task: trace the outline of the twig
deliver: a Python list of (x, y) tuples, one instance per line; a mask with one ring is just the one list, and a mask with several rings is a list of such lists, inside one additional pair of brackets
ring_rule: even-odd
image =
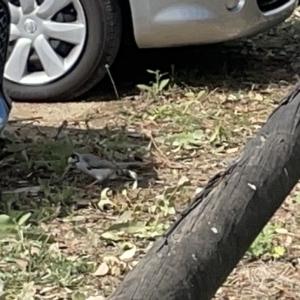
[[(146, 129), (142, 129), (142, 131), (145, 135), (147, 137), (150, 139), (151, 146), (153, 146), (155, 150), (159, 153), (161, 157), (163, 157), (165, 162), (167, 163), (170, 168), (178, 168), (178, 166), (180, 165), (175, 163), (174, 163), (169, 160), (167, 156), (163, 153), (157, 145), (152, 135), (152, 134), (151, 130)], [(182, 168), (182, 166), (179, 167), (180, 168)]]
[(116, 95), (117, 99), (120, 99), (116, 86), (110, 71), (109, 69), (109, 65), (107, 63), (105, 66), (106, 69), (112, 84), (114, 89), (114, 91)]
[(71, 164), (68, 164), (65, 169), (63, 173), (60, 177), (53, 181), (53, 184), (57, 184), (62, 182), (66, 175), (69, 171), (72, 166)]
[(11, 120), (8, 121), (9, 125), (10, 124), (26, 121), (31, 121), (43, 119), (43, 117), (34, 117), (30, 118), (23, 118)]
[(132, 132), (127, 131), (126, 133), (128, 137), (132, 138), (143, 139), (148, 139), (149, 141), (149, 137), (146, 134), (132, 131)]
[(60, 126), (59, 125), (56, 135), (52, 138), (55, 140), (57, 140), (60, 134), (68, 125), (68, 121), (64, 120)]

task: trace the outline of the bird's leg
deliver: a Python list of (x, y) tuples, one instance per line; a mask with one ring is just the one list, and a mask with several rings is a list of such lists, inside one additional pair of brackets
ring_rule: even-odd
[(86, 189), (90, 189), (90, 188), (94, 187), (95, 184), (99, 182), (98, 178), (97, 180), (93, 181), (92, 183), (85, 186), (84, 188)]
[(98, 177), (95, 181), (90, 184), (84, 187), (87, 189), (93, 188), (96, 183), (103, 185), (103, 183), (104, 183), (106, 182), (108, 178), (103, 176), (102, 177)]

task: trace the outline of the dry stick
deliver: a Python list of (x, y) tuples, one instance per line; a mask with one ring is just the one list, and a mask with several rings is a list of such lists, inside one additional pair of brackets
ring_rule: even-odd
[(67, 173), (68, 173), (72, 166), (71, 164), (68, 164), (65, 168), (63, 173), (58, 179), (53, 182), (54, 184), (61, 183), (65, 177)]
[(40, 120), (44, 118), (42, 117), (34, 117), (30, 118), (24, 118), (9, 120), (8, 123), (10, 124), (26, 121), (31, 121)]
[(184, 299), (195, 300), (208, 300), (212, 298), (217, 290), (247, 250), (256, 237), (280, 206), (300, 178), (300, 83), (282, 101), (278, 108), (273, 112), (259, 132), (254, 138), (246, 143), (243, 154), (223, 171), (215, 175), (206, 186), (193, 200), (191, 204), (163, 236), (156, 241), (148, 252), (118, 287), (109, 300), (180, 300)]
[(109, 69), (109, 65), (107, 63), (105, 66), (106, 69), (112, 84), (114, 89), (114, 91), (116, 95), (117, 99), (120, 99), (117, 88), (116, 87), (116, 86), (110, 71)]
[(18, 128), (18, 129), (27, 127), (33, 124), (34, 122), (34, 121), (43, 119), (43, 117), (32, 117), (30, 118), (23, 118), (10, 120), (9, 119), (8, 124), (14, 124), (26, 121), (31, 121), (33, 122), (23, 124), (22, 126)]
[[(169, 160), (167, 156), (163, 153), (156, 143), (151, 131), (151, 130), (146, 129), (142, 129), (142, 131), (150, 141), (151, 145), (160, 155), (161, 158), (162, 156), (167, 164), (168, 162), (168, 166), (171, 168), (181, 168), (178, 163), (174, 163)], [(158, 154), (157, 157), (159, 157)]]
[(58, 127), (56, 135), (52, 138), (55, 140), (57, 140), (62, 131), (67, 128), (68, 124), (68, 121), (64, 120), (60, 126)]

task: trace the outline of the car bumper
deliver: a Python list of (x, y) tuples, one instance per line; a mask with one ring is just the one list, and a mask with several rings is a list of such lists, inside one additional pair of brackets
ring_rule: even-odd
[(208, 0), (146, 0), (142, 1), (138, 0), (130, 0), (133, 20), (134, 33), (137, 45), (141, 48), (163, 47), (215, 43), (250, 36), (267, 30), (287, 19), (293, 12), (297, 5), (298, 0), (286, 0), (283, 5), (275, 8), (271, 6), (266, 10), (261, 8), (257, 3), (269, 3), (265, 0), (240, 0), (241, 5), (231, 11), (227, 9), (226, 4), (229, 0), (216, 1)]

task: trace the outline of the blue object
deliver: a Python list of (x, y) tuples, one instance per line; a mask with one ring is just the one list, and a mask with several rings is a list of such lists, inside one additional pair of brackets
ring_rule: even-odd
[(3, 80), (4, 64), (5, 64), (8, 45), (9, 36), (10, 28), (10, 14), (7, 0), (0, 0), (0, 133), (6, 125), (8, 121), (9, 116), (11, 109), (11, 100), (5, 91), (2, 84)]
[(10, 111), (10, 108), (8, 108), (5, 100), (1, 96), (0, 101), (0, 133), (6, 125), (7, 124)]
[(5, 106), (4, 101), (2, 98), (0, 101), (0, 128), (2, 128), (6, 123), (8, 119), (8, 115), (7, 110)]

